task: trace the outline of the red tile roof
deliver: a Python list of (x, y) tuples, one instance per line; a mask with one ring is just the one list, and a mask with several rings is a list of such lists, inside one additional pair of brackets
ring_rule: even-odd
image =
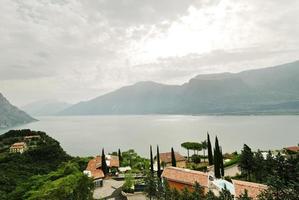
[[(168, 152), (164, 153), (160, 153), (160, 161), (166, 163), (171, 163), (171, 152)], [(177, 162), (182, 161), (186, 161), (186, 158), (178, 153), (179, 152), (175, 152), (175, 157)]]
[(189, 185), (193, 185), (197, 182), (198, 183), (203, 187), (208, 187), (208, 174), (203, 172), (193, 170), (185, 169), (174, 167), (167, 167), (163, 170), (162, 177), (172, 181)]
[(16, 142), (18, 143), (14, 143), (11, 147), (12, 148), (22, 148), (27, 146), (25, 142)]
[(101, 169), (97, 167), (97, 163), (101, 162), (101, 160), (99, 156), (98, 156), (94, 158), (89, 161), (87, 166), (86, 170), (91, 172), (91, 176), (95, 179), (104, 178), (104, 174), (102, 170), (103, 169)]
[(298, 152), (299, 152), (299, 146), (292, 146), (290, 147), (286, 147), (285, 149), (289, 151)]
[[(106, 157), (106, 162), (108, 167), (119, 167), (119, 160), (118, 156), (108, 155)], [(101, 158), (102, 158), (101, 156), (97, 156), (97, 157), (99, 161), (100, 162), (97, 162), (96, 166), (99, 167), (101, 167)]]
[(267, 187), (266, 185), (250, 182), (243, 181), (237, 180), (232, 180), (233, 184), (234, 184), (235, 192), (235, 197), (238, 197), (245, 192), (246, 189), (248, 193), (248, 196), (252, 198), (253, 200), (257, 200), (258, 195), (263, 191), (267, 189)]

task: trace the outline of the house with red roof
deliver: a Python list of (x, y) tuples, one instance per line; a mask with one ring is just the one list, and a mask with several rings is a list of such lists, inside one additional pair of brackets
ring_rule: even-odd
[(235, 198), (237, 198), (241, 195), (245, 193), (246, 190), (247, 192), (249, 197), (250, 197), (254, 200), (258, 200), (258, 197), (260, 193), (267, 189), (267, 186), (265, 185), (251, 182), (236, 180), (232, 180), (234, 186), (235, 194)]
[(204, 193), (207, 193), (209, 190), (209, 178), (208, 173), (206, 173), (198, 171), (186, 169), (175, 167), (167, 167), (163, 170), (162, 177), (163, 179), (168, 182), (170, 188), (179, 190), (180, 191), (186, 188), (190, 191), (193, 191), (196, 182), (204, 189)]
[(18, 143), (13, 143), (15, 144), (11, 145), (10, 149), (10, 153), (24, 153), (27, 149), (28, 151), (28, 147), (26, 143), (24, 142), (16, 142)]
[[(90, 160), (89, 161), (86, 169), (83, 173), (90, 177), (94, 179), (95, 186), (98, 187), (103, 185), (103, 180), (105, 177), (105, 175), (101, 167), (102, 165), (102, 157), (100, 156), (96, 156), (96, 157)], [(115, 168), (118, 169), (119, 167), (119, 160), (118, 156), (108, 155), (106, 155), (106, 163), (108, 168), (111, 169)]]
[[(164, 152), (166, 153), (162, 153), (158, 154), (160, 155), (160, 163), (162, 167), (163, 168), (167, 167), (172, 166), (172, 163), (171, 152)], [(177, 152), (175, 152), (176, 166), (180, 168), (186, 168), (186, 158)], [(156, 157), (155, 156), (155, 166), (157, 163)]]

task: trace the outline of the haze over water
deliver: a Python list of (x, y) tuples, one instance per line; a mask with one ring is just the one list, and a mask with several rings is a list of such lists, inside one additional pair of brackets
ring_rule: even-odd
[[(149, 144), (154, 145), (159, 144), (161, 151), (170, 151), (172, 145), (176, 151), (186, 154), (186, 151), (180, 147), (180, 143), (188, 141), (204, 141), (208, 130), (212, 139), (212, 146), (214, 143), (214, 136), (217, 135), (224, 152), (240, 151), (244, 143), (248, 144), (253, 149), (259, 149), (263, 150), (274, 149), (280, 149), (286, 146), (298, 145), (299, 139), (299, 116), (180, 116), (158, 115), (148, 115), (144, 116), (92, 116), (58, 117), (38, 117), (40, 121), (13, 128), (16, 129), (30, 129), (44, 131), (52, 137), (59, 141), (64, 149), (71, 155), (86, 156), (93, 156), (100, 153), (100, 149), (104, 147), (107, 152), (117, 151), (119, 147), (122, 151), (133, 148), (140, 154), (144, 156), (148, 155)], [(7, 131), (1, 130), (0, 134)]]

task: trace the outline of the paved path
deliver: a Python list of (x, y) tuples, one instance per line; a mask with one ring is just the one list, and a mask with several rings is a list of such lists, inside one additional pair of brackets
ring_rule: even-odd
[(231, 166), (230, 166), (226, 168), (225, 169), (225, 176), (229, 176), (232, 177), (238, 175), (236, 174), (241, 174), (241, 172), (238, 166), (238, 164), (236, 164)]
[(111, 179), (107, 179), (109, 180), (104, 180), (103, 185), (103, 187), (99, 187), (94, 190), (93, 198), (96, 199), (114, 199), (119, 200), (124, 199), (120, 197), (121, 189), (122, 184), (123, 186), (124, 181), (118, 181)]
[(148, 199), (145, 194), (136, 194), (133, 196), (129, 196), (128, 195), (127, 200), (147, 200)]

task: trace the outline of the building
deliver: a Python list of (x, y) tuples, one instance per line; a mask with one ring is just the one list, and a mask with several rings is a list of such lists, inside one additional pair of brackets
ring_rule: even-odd
[(24, 136), (24, 139), (25, 141), (38, 140), (41, 138), (40, 135), (31, 135), (29, 136)]
[(263, 191), (267, 189), (267, 186), (265, 185), (251, 182), (236, 180), (232, 180), (234, 186), (235, 194), (235, 198), (237, 198), (241, 195), (245, 193), (245, 190), (247, 190), (248, 196), (252, 198), (254, 200), (258, 200), (258, 195)]
[[(158, 154), (160, 155), (160, 161), (162, 168), (168, 167), (173, 165), (172, 164), (171, 152), (165, 152), (167, 153), (162, 153)], [(177, 152), (173, 153), (175, 154), (176, 162), (176, 167), (182, 168), (186, 168), (186, 158)], [(155, 159), (155, 163), (157, 163), (156, 158)]]
[[(105, 175), (102, 169), (101, 170), (102, 162), (102, 157), (100, 156), (96, 156), (96, 157), (90, 160), (89, 161), (86, 169), (83, 173), (87, 175), (89, 177), (93, 178), (96, 187), (101, 187), (103, 184), (103, 180), (105, 177)], [(106, 163), (109, 170), (113, 169), (117, 170), (119, 167), (119, 160), (118, 156), (108, 155), (106, 155)]]
[(103, 179), (105, 176), (101, 168), (99, 166), (98, 168), (98, 163), (102, 161), (101, 160), (99, 156), (97, 156), (89, 161), (86, 169), (83, 173), (87, 175), (88, 177), (93, 178), (94, 182), (96, 187), (99, 187), (103, 185)]
[(284, 148), (283, 152), (287, 157), (288, 158), (297, 158), (295, 157), (299, 156), (299, 146), (292, 146)]
[[(106, 163), (108, 168), (111, 169), (118, 169), (120, 167), (119, 162), (119, 157), (114, 155), (106, 155)], [(97, 156), (99, 160), (98, 164), (97, 162), (97, 167), (101, 167), (102, 163), (101, 161), (102, 157), (101, 156)]]
[(10, 149), (10, 153), (24, 153), (27, 149), (28, 151), (28, 147), (26, 143), (24, 142), (16, 142), (18, 143), (13, 143), (15, 144), (11, 145)]
[(166, 167), (163, 171), (162, 176), (164, 180), (168, 182), (170, 188), (179, 190), (180, 191), (186, 188), (191, 191), (193, 191), (196, 182), (202, 187), (203, 187), (205, 193), (209, 192), (209, 182), (208, 173), (206, 173), (198, 171), (186, 169), (175, 167)]

